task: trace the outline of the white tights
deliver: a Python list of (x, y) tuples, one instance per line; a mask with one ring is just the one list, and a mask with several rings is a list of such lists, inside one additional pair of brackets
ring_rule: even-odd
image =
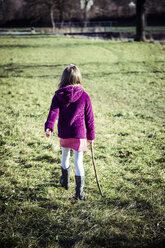
[[(75, 150), (73, 150), (74, 152), (74, 163), (76, 171), (76, 176), (84, 176), (85, 174), (83, 164), (83, 152), (79, 152)], [(66, 148), (62, 147), (62, 156), (61, 167), (64, 169), (68, 169), (69, 167), (70, 150), (70, 148)]]

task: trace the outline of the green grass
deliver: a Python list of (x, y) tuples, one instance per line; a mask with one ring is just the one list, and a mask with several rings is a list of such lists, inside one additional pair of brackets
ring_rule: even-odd
[[(66, 38), (51, 36), (0, 36), (0, 113), (0, 157), (1, 161), (0, 174), (0, 248), (45, 248), (72, 247), (76, 248), (101, 247), (119, 248), (124, 247), (148, 247), (153, 248), (164, 247), (165, 232), (164, 227), (165, 222), (164, 193), (164, 180), (165, 144), (164, 139), (165, 125), (164, 121), (165, 47), (159, 43), (153, 44), (146, 43), (105, 41), (95, 40)], [(46, 139), (44, 132), (44, 123), (46, 119), (53, 94), (57, 87), (62, 70), (71, 63), (78, 65), (82, 73), (84, 88), (91, 97), (95, 117), (96, 133), (96, 139), (94, 144), (96, 165), (100, 183), (104, 196), (100, 198), (96, 183), (89, 150), (84, 155), (84, 163), (86, 174), (86, 182), (85, 189), (86, 201), (75, 201), (73, 198), (75, 191), (73, 156), (71, 158), (71, 186), (69, 191), (64, 190), (59, 184), (61, 152), (56, 130), (50, 140)]]

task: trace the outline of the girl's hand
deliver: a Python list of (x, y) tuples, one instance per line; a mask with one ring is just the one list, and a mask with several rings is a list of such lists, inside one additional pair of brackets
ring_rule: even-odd
[(87, 141), (90, 145), (91, 147), (93, 144), (93, 140), (87, 140)]
[(46, 137), (49, 138), (51, 134), (51, 129), (47, 128), (49, 129), (46, 129)]

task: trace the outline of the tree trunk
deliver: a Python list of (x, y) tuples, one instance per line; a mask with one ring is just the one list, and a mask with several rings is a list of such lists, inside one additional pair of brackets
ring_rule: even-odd
[(137, 18), (136, 23), (136, 34), (135, 41), (144, 41), (146, 40), (145, 33), (145, 4), (146, 0), (136, 0), (136, 20)]
[(51, 22), (53, 29), (53, 33), (55, 33), (55, 28), (54, 15), (54, 10), (53, 5), (50, 9), (50, 14)]
[(83, 15), (84, 27), (87, 27), (87, 7), (89, 0), (85, 0), (84, 5)]
[(64, 20), (63, 15), (63, 8), (60, 8), (59, 13), (60, 11), (59, 15), (59, 19), (60, 23), (63, 23)]
[(0, 17), (1, 21), (0, 19), (1, 23), (1, 24), (6, 22), (6, 10), (4, 1), (1, 1), (0, 5), (2, 6), (1, 11), (0, 15), (1, 13), (1, 19)]

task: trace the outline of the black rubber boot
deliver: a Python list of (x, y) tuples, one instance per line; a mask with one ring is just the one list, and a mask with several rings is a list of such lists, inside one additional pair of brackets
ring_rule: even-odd
[(69, 189), (70, 175), (70, 168), (69, 168), (66, 170), (61, 167), (62, 175), (60, 178), (60, 182), (62, 187), (64, 187), (67, 191)]
[(85, 176), (75, 176), (76, 184), (76, 197), (75, 195), (76, 199), (79, 198), (81, 200), (85, 200), (84, 193), (84, 188), (85, 180)]

